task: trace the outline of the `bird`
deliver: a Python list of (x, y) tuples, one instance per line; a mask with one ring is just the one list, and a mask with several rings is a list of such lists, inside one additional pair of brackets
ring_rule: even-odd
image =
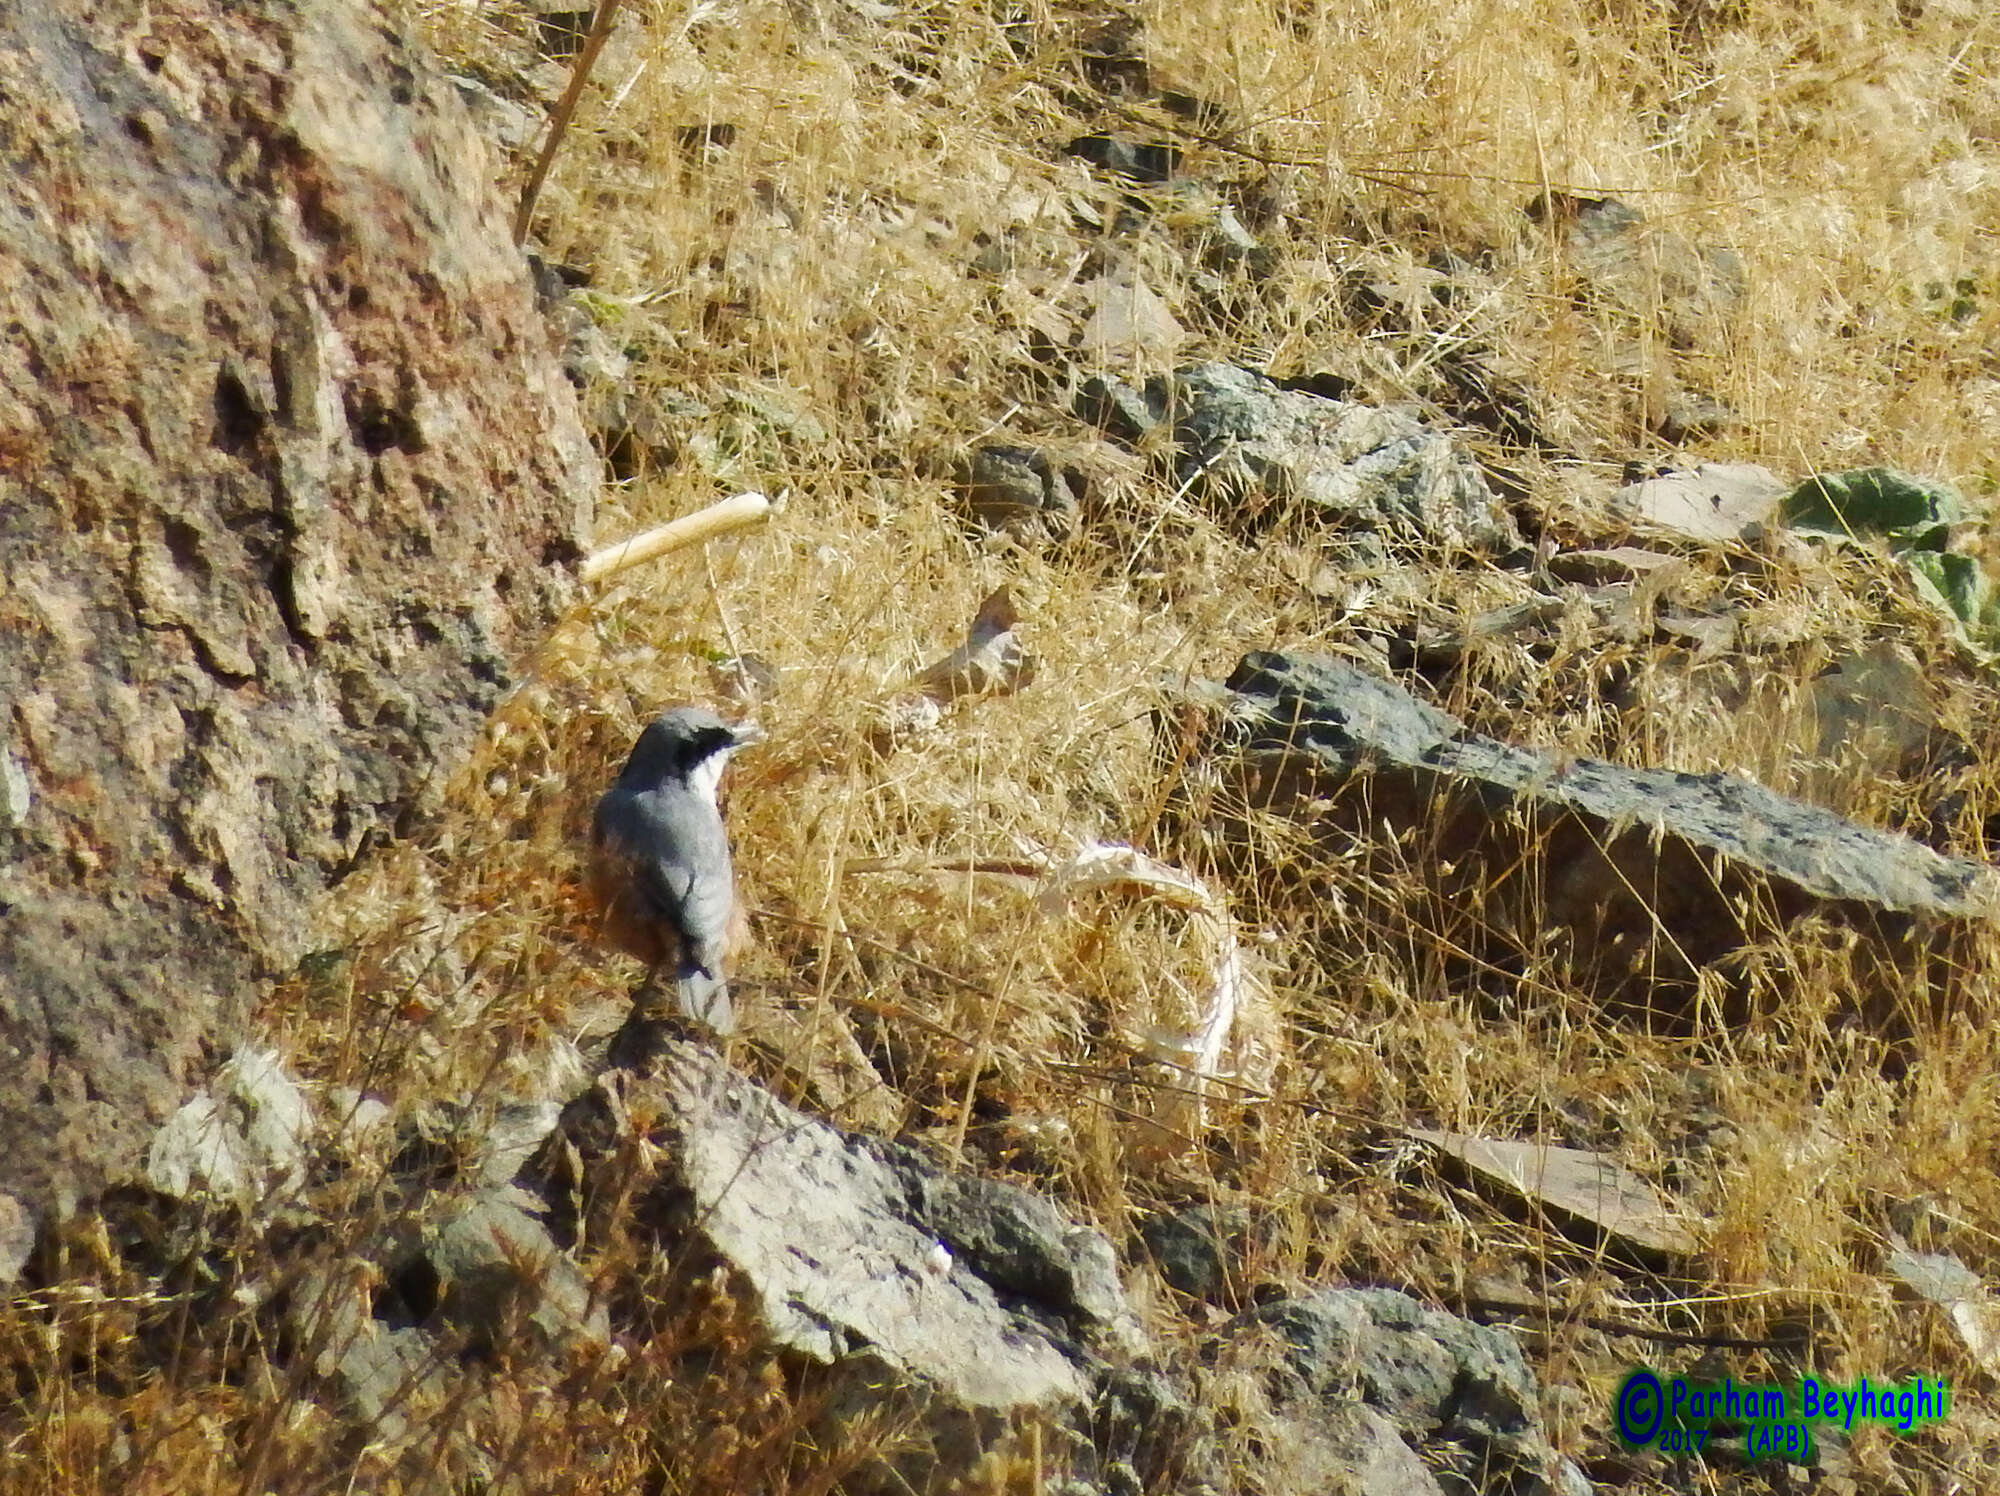
[(662, 713), (645, 728), (612, 786), (598, 801), (593, 819), (590, 885), (603, 915), (602, 932), (610, 943), (647, 964), (649, 988), (664, 968), (669, 972), (680, 1012), (723, 1036), (735, 1029), (734, 1010), (726, 983), (731, 966), (748, 939), (748, 918), (737, 896), (728, 835), (716, 794), (729, 757), (765, 736), (754, 723), (731, 724), (703, 706), (680, 706)]

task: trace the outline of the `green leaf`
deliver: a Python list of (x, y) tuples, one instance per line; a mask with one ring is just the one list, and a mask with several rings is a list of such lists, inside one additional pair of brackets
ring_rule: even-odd
[(1919, 592), (1929, 603), (1955, 618), (1966, 641), (1988, 654), (2000, 645), (2000, 591), (1974, 558), (1950, 552), (1910, 551), (1901, 557)]
[(1902, 559), (1919, 584), (1919, 591), (1925, 593), (1931, 602), (1948, 610), (1963, 623), (1970, 624), (1977, 620), (1980, 610), (1978, 584), (1981, 579), (1978, 567), (1970, 558), (1946, 552), (1913, 552)]
[(1882, 466), (1812, 476), (1800, 484), (1780, 503), (1779, 516), (1786, 523), (1800, 532), (1854, 540), (1877, 538), (1887, 541), (1893, 551), (1943, 552), (1949, 544), (1949, 528), (1964, 518), (1964, 507), (1956, 491), (1946, 484)]

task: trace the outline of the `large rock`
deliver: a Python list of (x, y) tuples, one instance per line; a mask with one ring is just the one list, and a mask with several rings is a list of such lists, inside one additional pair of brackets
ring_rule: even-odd
[(1450, 438), (1406, 411), (1285, 389), (1261, 374), (1229, 364), (1207, 362), (1149, 380), (1139, 390), (1102, 376), (1085, 381), (1077, 401), (1078, 414), (1118, 439), (1140, 445), (1162, 426), (1169, 428), (1175, 480), (1234, 528), (1255, 533), (1282, 516), (1305, 515), (1359, 537), (1458, 549), (1509, 550), (1522, 544), (1516, 525), (1472, 458)]
[(1436, 878), (1445, 907), (1482, 907), (1481, 939), (1518, 931), (1525, 947), (1561, 931), (1576, 974), (1643, 1008), (1673, 1011), (1690, 996), (1697, 971), (1810, 912), (1844, 924), (1867, 938), (1886, 961), (1905, 960), (1928, 944), (1918, 934), (1968, 928), (2000, 909), (2000, 881), (1992, 870), (1779, 795), (1739, 776), (1639, 769), (1514, 746), (1477, 734), (1383, 678), (1327, 656), (1259, 652), (1244, 656), (1229, 681), (1254, 795), (1268, 804), (1310, 803), (1355, 780), (1366, 826), (1429, 827), (1425, 868)]
[[(1262, 1351), (1267, 1371), (1264, 1382), (1278, 1419), (1271, 1444), (1282, 1458), (1266, 1488), (1353, 1489), (1371, 1495), (1504, 1491), (1523, 1496), (1589, 1496), (1591, 1486), (1574, 1464), (1554, 1451), (1542, 1426), (1539, 1386), (1512, 1334), (1423, 1306), (1405, 1294), (1389, 1289), (1333, 1288), (1262, 1306), (1234, 1320), (1218, 1340), (1238, 1370)], [(1311, 1486), (1297, 1478), (1308, 1471), (1316, 1477)]]
[[(1016, 1186), (943, 1169), (911, 1148), (840, 1131), (796, 1112), (695, 1044), (667, 1038), (630, 1069), (609, 1070), (565, 1111), (559, 1131), (520, 1180), (547, 1200), (558, 1238), (618, 1229), (575, 1219), (575, 1202), (632, 1199), (629, 1214), (682, 1275), (726, 1263), (773, 1346), (794, 1363), (819, 1368), (836, 1424), (891, 1407), (925, 1431), (887, 1470), (850, 1476), (846, 1490), (949, 1489), (1013, 1431), (1040, 1424), (1074, 1476), (1115, 1489), (1154, 1489), (1184, 1463), (1195, 1436), (1192, 1413), (1167, 1380), (1146, 1366), (1151, 1347), (1119, 1281), (1117, 1258), (1101, 1234), (1066, 1220), (1049, 1201)], [(657, 1174), (636, 1184), (617, 1173), (636, 1154), (657, 1160)]]
[(302, 954), (312, 901), (458, 757), (569, 590), (561, 564), (585, 543), (595, 469), (459, 99), (374, 4), (119, 0), (89, 8), (0, 0), (0, 433), (0, 1187), (44, 1211), (131, 1172), (152, 1129), (179, 1106), (210, 1055), (235, 1039), (257, 985)]

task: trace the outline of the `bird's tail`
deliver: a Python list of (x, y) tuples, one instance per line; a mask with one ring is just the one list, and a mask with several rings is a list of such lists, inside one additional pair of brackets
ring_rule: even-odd
[(669, 980), (679, 1010), (687, 1017), (706, 1026), (717, 1035), (725, 1036), (733, 1032), (736, 1026), (732, 1000), (725, 980), (702, 967), (690, 964), (678, 968)]

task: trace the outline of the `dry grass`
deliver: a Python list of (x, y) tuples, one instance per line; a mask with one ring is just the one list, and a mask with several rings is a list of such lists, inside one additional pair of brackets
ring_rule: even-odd
[[(1447, 556), (1326, 592), (1299, 585), (1335, 554), (1304, 526), (1244, 547), (1138, 463), (1097, 452), (1110, 522), (1039, 554), (972, 539), (951, 493), (953, 465), (989, 434), (1081, 446), (1044, 343), (1080, 315), (1079, 285), (1110, 265), (1136, 265), (1189, 331), (1176, 359), (1215, 356), (1286, 374), (1336, 369), (1376, 399), (1437, 400), (1439, 350), (1473, 345), (1533, 393), (1541, 427), (1577, 464), (1485, 447), (1525, 483), (1524, 515), (1566, 545), (1608, 537), (1574, 479), (1661, 454), (1645, 415), (1670, 379), (1726, 402), (1742, 421), (1696, 450), (1792, 473), (1884, 461), (1990, 492), (2000, 344), (2000, 15), (1973, 1), (1641, 0), (1051, 7), (1039, 0), (858, 10), (835, 0), (632, 6), (543, 195), (537, 231), (550, 257), (590, 269), (593, 308), (646, 394), (670, 403), (678, 451), (602, 496), (607, 541), (748, 486), (789, 498), (767, 530), (626, 574), (559, 630), (426, 831), (349, 879), (325, 917), (326, 960), (272, 997), (266, 1029), (313, 1081), (372, 1089), (408, 1112), (441, 1095), (489, 1106), (558, 1089), (581, 1032), (616, 1020), (634, 971), (590, 947), (575, 893), (579, 828), (641, 723), (663, 702), (716, 695), (710, 663), (742, 647), (777, 666), (769, 745), (732, 770), (738, 867), (762, 918), (744, 998), (844, 1017), (875, 1061), (899, 1132), (1047, 1189), (1123, 1244), (1147, 1212), (1202, 1198), (1245, 1208), (1255, 1222), (1243, 1284), (1375, 1280), (1451, 1305), (1504, 1280), (1545, 1298), (1530, 1340), (1563, 1448), (1605, 1454), (1611, 1389), (1632, 1361), (1688, 1365), (1693, 1355), (1593, 1327), (1604, 1323), (1781, 1341), (1807, 1334), (1822, 1374), (1954, 1378), (1951, 1421), (1910, 1441), (1860, 1435), (1850, 1452), (1863, 1488), (1939, 1492), (2000, 1482), (1991, 1381), (1931, 1311), (1891, 1294), (1880, 1256), (1892, 1227), (2000, 1277), (1994, 939), (1970, 941), (1938, 1023), (1897, 1067), (1857, 1024), (1852, 952), (1815, 927), (1774, 935), (1746, 964), (1753, 1016), (1662, 1038), (1607, 1017), (1550, 956), (1506, 981), (1470, 981), (1446, 953), (1468, 911), (1429, 898), (1420, 843), (1331, 855), (1290, 822), (1252, 816), (1245, 851), (1160, 815), (1173, 782), (1152, 723), (1161, 679), (1225, 674), (1241, 650), (1278, 643), (1356, 652), (1369, 636), (1449, 627), (1525, 594), (1519, 576)], [(1503, 736), (1641, 764), (1738, 769), (1886, 824), (1961, 793), (1941, 833), (1973, 855), (1999, 798), (1992, 690), (1881, 565), (1694, 556), (1672, 598), (1736, 611), (1740, 650), (1718, 660), (1566, 620), (1553, 650), (1482, 644), (1444, 686), (1440, 702)], [(32, 1417), (10, 1420), (6, 1482), (18, 1490), (330, 1490), (326, 1418), (245, 1309), (222, 1303), (182, 1365), (157, 1367), (187, 1299), (121, 1275), (118, 1242), (78, 1257), (108, 1299), (57, 1299), (8, 1325)], [(438, 1413), (518, 1440), (506, 1468), (528, 1489), (825, 1490), (844, 1467), (792, 1439), (803, 1397), (716, 1306), (637, 1341), (629, 1364), (523, 1390), (519, 1406)], [(1192, 978), (1182, 923), (1108, 899), (1060, 920), (1036, 912), (1030, 882), (935, 865), (1064, 855), (1090, 839), (1131, 840), (1203, 874), (1222, 866), (1285, 1025), (1276, 1100), (1228, 1107), (1203, 1147), (1164, 1156), (1143, 1146), (1139, 1028)], [(1620, 1269), (1388, 1147), (1404, 1122), (1607, 1148), (1715, 1223), (1711, 1246), (1677, 1278)], [(1522, 210), (1544, 188), (1620, 195), (1663, 233), (1741, 253), (1744, 297), (1685, 337), (1657, 283), (1627, 299), (1582, 295), (1568, 249)], [(1798, 691), (1843, 650), (1886, 636), (1912, 650), (1970, 761), (1901, 779), (1817, 755)], [(934, 736), (885, 755), (870, 747), (882, 702), (958, 639), (982, 596), (1003, 580), (1019, 590), (1041, 675), (1022, 695), (958, 707)], [(1263, 280), (1202, 271), (1202, 203), (1160, 189), (1148, 214), (1060, 149), (1075, 134), (1113, 126), (1182, 133), (1188, 172), (1240, 205), (1281, 259)], [(1135, 36), (1154, 83), (1222, 105), (1232, 141), (1207, 143), (1150, 97), (1094, 90), (1084, 55), (1114, 23)], [(505, 80), (529, 66), (515, 25), (468, 3), (422, 17), (445, 56)], [(1762, 1488), (1763, 1478), (1722, 1467), (1636, 1476), (1620, 1490)], [(1480, 295), (1441, 306), (1420, 294), (1442, 251), (1477, 264)], [(1399, 319), (1356, 320), (1356, 274), (1404, 297)], [(1727, 1354), (1739, 1380), (1797, 1375), (1784, 1351)], [(692, 1399), (684, 1369), (697, 1349), (731, 1373)], [(988, 1483), (1028, 1490), (1032, 1462), (997, 1453)], [(1193, 1333), (1160, 1291), (1153, 1327), (1169, 1343)], [(746, 1047), (740, 1061), (793, 1093), (797, 1075)], [(609, 1247), (593, 1273), (650, 1272)], [(691, 1462), (729, 1424), (733, 1456)]]

